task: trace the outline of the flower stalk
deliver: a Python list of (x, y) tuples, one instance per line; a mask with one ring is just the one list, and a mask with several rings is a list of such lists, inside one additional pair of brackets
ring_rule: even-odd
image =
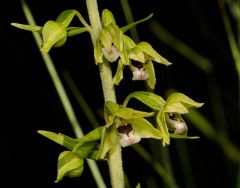
[[(119, 188), (124, 188), (124, 180), (122, 164), (121, 147), (120, 143), (115, 148), (111, 149), (108, 162), (110, 173), (112, 187), (114, 188), (118, 187)], [(104, 101), (109, 101), (116, 102), (116, 98), (111, 69), (109, 63), (110, 62), (105, 61), (101, 63), (98, 64), (99, 68), (102, 85), (103, 93), (104, 97)], [(99, 14), (97, 2), (96, 0), (86, 0), (87, 10), (88, 10), (89, 18), (91, 26), (91, 37), (93, 45), (95, 46), (100, 34), (102, 27)]]

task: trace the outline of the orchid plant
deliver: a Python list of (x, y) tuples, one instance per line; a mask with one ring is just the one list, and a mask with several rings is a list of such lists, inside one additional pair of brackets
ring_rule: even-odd
[[(125, 34), (128, 30), (149, 19), (154, 15), (151, 14), (143, 19), (123, 27), (119, 27), (111, 11), (105, 8), (100, 17), (98, 13), (97, 4), (96, 0), (86, 0), (90, 21), (89, 25), (78, 10), (66, 10), (61, 13), (55, 21), (51, 20), (47, 21), (43, 26), (28, 25), (16, 23), (12, 23), (13, 26), (28, 31), (41, 33), (42, 39), (42, 43), (40, 51), (46, 53), (56, 47), (60, 47), (66, 43), (68, 37), (72, 37), (88, 31), (92, 39), (95, 64), (99, 66), (104, 96), (104, 113), (105, 125), (99, 127), (93, 130), (81, 138), (71, 138), (63, 134), (40, 130), (39, 129), (38, 133), (63, 146), (67, 149), (59, 155), (58, 162), (58, 174), (55, 182), (58, 182), (66, 176), (73, 177), (79, 177), (83, 172), (85, 159), (108, 161), (109, 165), (112, 187), (124, 187), (124, 182), (121, 157), (121, 148), (127, 147), (139, 143), (142, 139), (149, 138), (156, 139), (162, 142), (163, 146), (169, 145), (172, 138), (195, 139), (199, 137), (193, 136), (187, 136), (188, 128), (181, 115), (188, 113), (188, 108), (199, 108), (204, 104), (196, 102), (187, 96), (181, 93), (173, 93), (166, 99), (149, 91), (136, 91), (128, 95), (122, 104), (117, 103), (113, 85), (119, 85), (124, 76), (124, 68), (127, 67), (133, 72), (132, 81), (145, 80), (150, 89), (154, 90), (156, 82), (154, 67), (153, 62), (165, 65), (172, 65), (169, 61), (160, 55), (149, 43), (145, 42), (135, 43), (130, 37)], [(129, 107), (129, 101), (133, 99), (137, 100), (149, 107), (150, 111), (141, 111), (134, 107)], [(70, 26), (74, 17), (77, 17), (82, 25), (76, 27)], [(117, 69), (112, 78), (111, 64), (117, 63)]]

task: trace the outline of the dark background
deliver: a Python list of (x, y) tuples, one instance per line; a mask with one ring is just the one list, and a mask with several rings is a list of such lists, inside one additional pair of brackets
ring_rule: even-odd
[[(86, 164), (82, 177), (75, 179), (65, 179), (57, 185), (53, 183), (56, 177), (56, 167), (58, 154), (65, 149), (37, 134), (38, 129), (60, 132), (73, 137), (73, 133), (38, 49), (30, 32), (19, 30), (10, 26), (11, 22), (27, 23), (21, 8), (20, 1), (3, 1), (0, 13), (1, 68), (1, 83), (2, 102), (0, 146), (1, 153), (0, 157), (1, 187), (23, 186), (28, 187), (96, 187)], [(227, 124), (226, 131), (233, 143), (239, 147), (239, 124), (238, 119), (239, 113), (237, 109), (238, 99), (238, 80), (217, 1), (201, 0), (189, 0), (181, 1), (173, 0), (165, 1), (157, 0), (139, 1), (129, 0), (135, 20), (141, 19), (154, 12), (153, 19), (157, 21), (175, 36), (203, 55), (211, 60), (214, 72), (212, 76), (216, 83)], [(161, 65), (155, 65), (158, 80), (156, 88), (156, 92), (163, 95), (167, 91), (171, 89), (179, 90), (197, 101), (206, 103), (200, 110), (213, 124), (217, 130), (218, 126), (211, 104), (212, 100), (210, 96), (215, 88), (210, 88), (205, 74), (190, 62), (156, 38), (150, 31), (148, 21), (137, 27), (141, 41), (148, 41), (161, 54), (174, 64), (167, 68)], [(94, 65), (92, 47), (88, 33), (76, 37), (68, 39), (67, 44), (63, 47), (51, 50), (50, 54), (60, 75), (63, 70), (67, 70), (75, 81), (100, 122), (104, 123), (98, 112), (102, 109), (103, 103), (101, 85), (97, 67)], [(236, 187), (237, 171), (237, 164), (226, 157), (218, 145), (209, 140), (198, 130), (190, 124), (189, 128), (192, 135), (200, 135), (201, 139), (187, 142), (188, 149), (191, 162), (194, 180), (197, 187)], [(42, 25), (49, 19), (55, 20), (62, 10), (71, 9), (78, 9), (86, 19), (87, 15), (85, 1), (47, 0), (40, 1), (27, 1), (38, 24)], [(154, 178), (158, 185), (162, 188), (162, 181), (147, 163), (140, 158), (130, 147), (123, 150), (124, 168), (133, 186), (147, 178)], [(129, 92), (144, 89), (144, 84), (132, 82), (130, 72), (126, 71), (126, 79), (116, 88), (119, 102), (122, 102)], [(119, 1), (109, 1), (103, 0), (98, 2), (100, 11), (106, 8), (111, 10), (120, 26), (124, 26), (126, 22)], [(174, 140), (168, 148), (173, 165), (173, 170), (179, 187), (185, 187), (181, 172)], [(66, 88), (76, 113), (85, 133), (91, 130), (89, 124), (68, 88)], [(107, 164), (101, 161), (100, 166), (107, 183), (109, 179)], [(142, 145), (148, 145), (144, 140)], [(148, 187), (143, 183), (143, 187)]]

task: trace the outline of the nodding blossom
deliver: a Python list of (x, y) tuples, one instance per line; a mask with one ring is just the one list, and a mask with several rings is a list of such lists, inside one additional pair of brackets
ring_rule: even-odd
[(136, 135), (134, 135), (134, 132), (132, 126), (129, 124), (125, 125), (121, 125), (117, 127), (117, 130), (120, 136), (120, 143), (122, 147), (126, 147), (137, 143), (140, 142), (141, 138), (140, 136)]

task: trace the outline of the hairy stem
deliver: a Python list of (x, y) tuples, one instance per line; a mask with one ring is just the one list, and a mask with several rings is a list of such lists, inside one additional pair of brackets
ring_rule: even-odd
[[(124, 188), (124, 178), (122, 164), (121, 148), (120, 144), (114, 148), (110, 150), (110, 153), (108, 163), (110, 172), (111, 182), (113, 188)], [(109, 62), (105, 61), (103, 63), (99, 64), (100, 75), (101, 79), (103, 92), (104, 96), (104, 101), (111, 101), (116, 102), (116, 98), (115, 91), (112, 79), (112, 72), (110, 67)], [(87, 8), (89, 16), (91, 27), (91, 36), (93, 45), (95, 45), (100, 33), (102, 28), (98, 9), (97, 1), (95, 0), (86, 0)]]

